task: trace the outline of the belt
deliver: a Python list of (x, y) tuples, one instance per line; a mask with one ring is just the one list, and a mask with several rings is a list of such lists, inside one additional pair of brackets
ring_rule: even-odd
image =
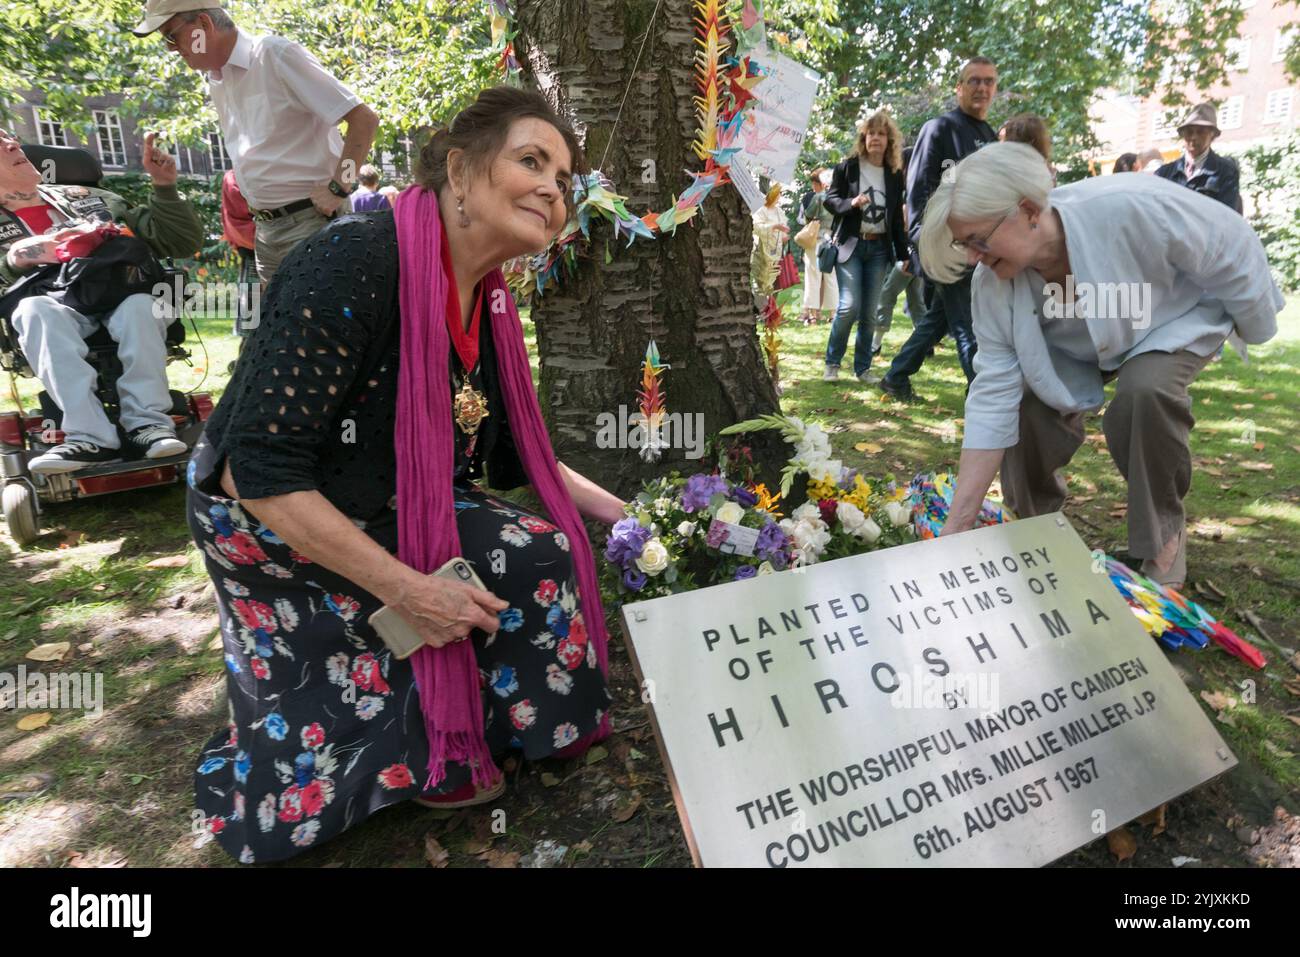
[(250, 208), (250, 212), (254, 221), (265, 222), (287, 216), (313, 206), (311, 199), (303, 199), (291, 203), (279, 208), (266, 210)]
[(885, 234), (881, 233), (872, 233), (868, 234), (860, 234), (859, 239), (863, 241), (881, 241), (885, 239)]

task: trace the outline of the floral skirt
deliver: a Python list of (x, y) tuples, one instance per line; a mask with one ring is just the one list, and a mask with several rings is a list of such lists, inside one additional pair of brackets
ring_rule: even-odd
[[(395, 659), (367, 622), (382, 603), (354, 584), (303, 557), (219, 490), (217, 456), (202, 438), (190, 462), (187, 512), (190, 528), (215, 587), (227, 675), (229, 724), (204, 747), (195, 776), (198, 842), (214, 840), (240, 862), (283, 860), (358, 824), (379, 809), (422, 795), (427, 773), (428, 741), (411, 663)], [(529, 759), (543, 758), (594, 734), (611, 701), (583, 620), (567, 536), (550, 522), (470, 486), (455, 488), (455, 507), (462, 552), (489, 590), (509, 603), (494, 639), (473, 638), (484, 696), (486, 740), (494, 755), (516, 747)], [(362, 529), (391, 553), (398, 547), (395, 510)], [(439, 794), (469, 783), (469, 769), (451, 762)]]

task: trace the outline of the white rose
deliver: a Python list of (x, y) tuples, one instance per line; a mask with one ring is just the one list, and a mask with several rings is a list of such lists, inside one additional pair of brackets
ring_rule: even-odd
[(669, 561), (668, 551), (662, 543), (656, 540), (646, 542), (641, 557), (636, 560), (636, 564), (641, 571), (652, 577), (661, 573), (668, 567)]
[(697, 527), (694, 522), (684, 521), (677, 526), (677, 533), (684, 538), (688, 538), (695, 533)]
[(863, 524), (865, 517), (862, 511), (855, 505), (846, 501), (840, 501), (836, 508), (836, 516), (840, 523), (850, 532), (854, 532)]
[(735, 502), (728, 501), (719, 507), (714, 515), (720, 521), (731, 524), (738, 524), (744, 516), (744, 508)]
[(885, 513), (895, 528), (906, 524), (910, 521), (911, 511), (909, 507), (899, 502), (890, 502), (885, 505)]
[[(795, 523), (820, 520), (820, 512), (817, 506), (808, 501), (793, 510), (792, 518)], [(784, 529), (785, 522), (782, 523)]]
[(868, 516), (861, 525), (854, 530), (854, 534), (870, 545), (879, 539), (882, 531), (878, 524)]
[(757, 568), (757, 575), (761, 576), (774, 574), (775, 570), (769, 561), (763, 561)]

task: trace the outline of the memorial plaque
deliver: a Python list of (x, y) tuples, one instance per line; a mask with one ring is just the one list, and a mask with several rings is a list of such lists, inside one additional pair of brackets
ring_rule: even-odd
[(624, 625), (695, 862), (704, 866), (1033, 866), (1045, 864), (1235, 766), (1234, 756), (1065, 517), (1048, 515), (623, 607)]

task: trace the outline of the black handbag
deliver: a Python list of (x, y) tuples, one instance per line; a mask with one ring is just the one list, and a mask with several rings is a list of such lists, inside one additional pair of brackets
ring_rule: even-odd
[(830, 239), (821, 239), (818, 244), (816, 250), (816, 259), (819, 270), (823, 273), (831, 273), (834, 269), (838, 259), (838, 245)]
[(120, 235), (105, 240), (90, 256), (77, 258), (61, 264), (49, 264), (19, 279), (0, 300), (0, 318), (7, 321), (20, 301), (31, 296), (45, 295), (86, 316), (99, 316), (112, 312), (129, 296), (139, 293), (153, 294), (158, 284), (165, 282), (166, 274), (147, 243), (135, 236)]

